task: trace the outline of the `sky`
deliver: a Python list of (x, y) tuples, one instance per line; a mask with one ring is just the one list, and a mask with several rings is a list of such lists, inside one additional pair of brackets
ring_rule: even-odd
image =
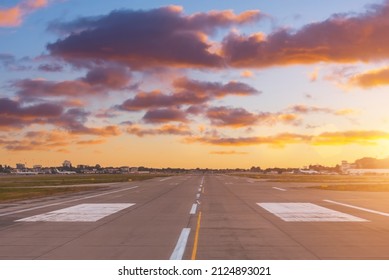
[(73, 0), (2, 0), (0, 4), (0, 164), (13, 166), (17, 163), (32, 165), (57, 166), (69, 159), (74, 165), (131, 166), (199, 168), (301, 167), (313, 164), (334, 166), (344, 160), (352, 161), (364, 157), (389, 157), (389, 115), (387, 106), (389, 85), (389, 1), (367, 0), (322, 1), (314, 0), (285, 1), (277, 0), (213, 1), (117, 0), (105, 1)]

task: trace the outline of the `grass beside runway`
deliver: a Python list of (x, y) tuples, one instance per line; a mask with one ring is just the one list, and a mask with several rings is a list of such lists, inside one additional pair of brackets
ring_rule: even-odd
[(29, 199), (46, 197), (60, 194), (73, 193), (108, 188), (101, 186), (96, 186), (92, 187), (35, 187), (22, 187), (24, 188), (16, 187), (4, 187), (0, 188), (0, 203), (5, 202), (10, 202)]
[(52, 175), (18, 176), (4, 176), (0, 177), (0, 188), (5, 187), (15, 187), (48, 186), (74, 185), (85, 184), (108, 183), (119, 182), (138, 181), (145, 180), (157, 177), (163, 177), (171, 175), (157, 174), (94, 174), (86, 175), (82, 174), (62, 175), (58, 175)]
[(59, 175), (45, 175), (23, 176), (0, 176), (0, 202), (6, 202), (26, 199), (37, 198), (59, 194), (79, 192), (88, 190), (99, 189), (103, 186), (72, 186), (74, 185), (95, 184), (136, 181), (140, 181), (158, 177), (170, 176), (171, 175), (159, 174), (99, 174), (83, 175), (85, 174)]
[(241, 174), (231, 174), (234, 176), (246, 177), (248, 178), (264, 180), (271, 182), (286, 182), (307, 183), (311, 182), (316, 183), (316, 182), (321, 183), (333, 182), (338, 183), (348, 183), (352, 182), (357, 183), (389, 183), (389, 176), (362, 175), (355, 176), (349, 175), (312, 175), (306, 174), (302, 175), (298, 174), (281, 174), (277, 175), (259, 174)]
[(269, 182), (301, 183), (312, 183), (312, 185), (307, 187), (324, 190), (347, 191), (383, 192), (389, 192), (389, 176), (365, 175), (352, 176), (348, 175), (312, 175), (306, 174), (302, 175), (298, 174), (281, 174), (277, 175), (255, 174), (233, 174), (234, 176), (238, 176), (255, 179), (265, 180)]
[(363, 184), (355, 184), (335, 185), (327, 185), (313, 186), (309, 188), (311, 188), (324, 190), (343, 191), (351, 191), (372, 192), (389, 192), (389, 184), (365, 184), (361, 183)]

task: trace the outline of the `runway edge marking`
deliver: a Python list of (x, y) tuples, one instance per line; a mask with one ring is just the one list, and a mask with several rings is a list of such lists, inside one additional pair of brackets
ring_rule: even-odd
[(382, 212), (370, 209), (365, 208), (352, 205), (347, 204), (334, 201), (330, 200), (323, 200), (323, 201), (347, 207), (357, 209), (363, 211), (372, 213), (384, 216), (389, 217), (389, 213)]

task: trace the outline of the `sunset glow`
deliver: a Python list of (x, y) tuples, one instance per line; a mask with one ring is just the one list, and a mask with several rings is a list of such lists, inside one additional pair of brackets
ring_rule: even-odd
[(19, 162), (34, 165), (55, 166), (67, 159), (76, 164), (111, 166), (132, 166), (201, 168), (300, 167), (312, 164), (335, 165), (344, 160), (352, 161), (362, 157), (389, 157), (389, 117), (387, 101), (389, 81), (389, 0), (318, 1), (235, 1), (148, 1), (6, 0), (0, 5), (0, 164), (14, 165)]

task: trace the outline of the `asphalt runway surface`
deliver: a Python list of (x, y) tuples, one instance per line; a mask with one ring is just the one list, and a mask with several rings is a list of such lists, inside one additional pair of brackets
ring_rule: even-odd
[(77, 194), (59, 196), (16, 203), (0, 204), (0, 259), (32, 259), (79, 260), (83, 259), (124, 260), (160, 260), (171, 259), (240, 260), (253, 259), (278, 260), (353, 259), (368, 260), (389, 259), (389, 192), (365, 192), (335, 191), (306, 188), (307, 183), (279, 183), (221, 175), (202, 174), (157, 178), (139, 182), (111, 183), (109, 189)]

